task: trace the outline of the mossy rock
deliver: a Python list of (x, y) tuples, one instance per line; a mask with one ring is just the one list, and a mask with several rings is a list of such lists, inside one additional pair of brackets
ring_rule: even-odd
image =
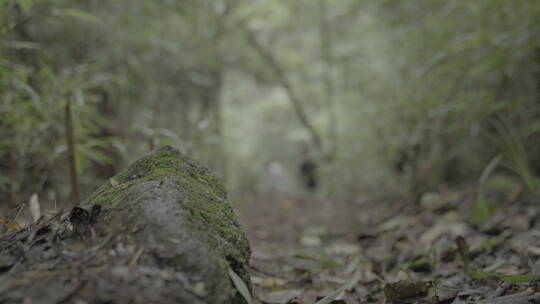
[(139, 160), (98, 189), (81, 207), (61, 213), (49, 220), (42, 220), (28, 228), (0, 239), (0, 262), (5, 261), (0, 267), (0, 303), (17, 303), (27, 297), (34, 303), (64, 303), (82, 300), (88, 303), (245, 303), (227, 274), (231, 268), (251, 288), (247, 269), (250, 253), (248, 241), (226, 197), (223, 185), (204, 168), (175, 149), (167, 146)]

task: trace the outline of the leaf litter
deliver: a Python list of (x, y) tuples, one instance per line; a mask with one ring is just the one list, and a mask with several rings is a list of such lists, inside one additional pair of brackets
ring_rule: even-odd
[(478, 221), (473, 205), (476, 197), (464, 189), (460, 192), (431, 193), (419, 204), (395, 204), (377, 201), (348, 202), (330, 201), (319, 199), (297, 199), (273, 196), (250, 198), (250, 202), (237, 205), (242, 221), (246, 224), (252, 248), (253, 303), (282, 304), (315, 303), (319, 304), (368, 303), (482, 303), (507, 304), (540, 303), (540, 242), (538, 197), (521, 194), (517, 201), (499, 203), (493, 207), (489, 219)]

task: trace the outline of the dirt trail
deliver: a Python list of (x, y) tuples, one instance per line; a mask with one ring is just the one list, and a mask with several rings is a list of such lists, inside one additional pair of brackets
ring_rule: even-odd
[(332, 202), (316, 198), (308, 199), (300, 199), (289, 197), (268, 195), (250, 198), (235, 206), (241, 221), (245, 224), (252, 249), (252, 264), (254, 268), (254, 281), (256, 296), (260, 297), (264, 303), (285, 303), (294, 297), (304, 300), (308, 303), (338, 287), (343, 279), (335, 276), (339, 272), (343, 272), (352, 261), (352, 257), (361, 250), (356, 238), (362, 226), (361, 222), (369, 220), (362, 212), (366, 206), (353, 202)]
[[(540, 211), (537, 198), (531, 197), (499, 204), (489, 220), (479, 223), (470, 220), (474, 196), (463, 191), (433, 195), (430, 204), (419, 204), (327, 201), (319, 199), (300, 199), (274, 196), (254, 197), (235, 205), (241, 220), (246, 226), (253, 253), (252, 257), (254, 292), (259, 303), (312, 303), (344, 285), (354, 277), (354, 287), (341, 295), (343, 303), (382, 303), (385, 298), (401, 303), (417, 300), (421, 303), (463, 303), (514, 294), (526, 301), (539, 297), (533, 274), (533, 265), (540, 257)], [(456, 240), (461, 237), (464, 241), (461, 249)]]

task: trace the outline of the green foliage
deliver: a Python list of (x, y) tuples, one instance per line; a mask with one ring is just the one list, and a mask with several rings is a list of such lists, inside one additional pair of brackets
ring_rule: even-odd
[(494, 126), (499, 136), (495, 142), (500, 145), (501, 150), (509, 161), (509, 166), (515, 173), (519, 175), (528, 190), (534, 193), (538, 190), (539, 184), (537, 179), (533, 174), (530, 167), (527, 152), (523, 143), (515, 128), (508, 120), (502, 119), (494, 122)]
[[(477, 0), (353, 1), (293, 1), (201, 0), (163, 1), (123, 0), (104, 3), (78, 0), (0, 0), (0, 201), (14, 203), (35, 191), (48, 193), (47, 199), (67, 198), (62, 108), (66, 100), (72, 100), (76, 125), (77, 158), (84, 192), (122, 167), (125, 159), (133, 159), (160, 145), (171, 144), (196, 157), (226, 178), (229, 186), (241, 192), (257, 190), (269, 163), (278, 161), (293, 181), (305, 150), (312, 150), (313, 131), (321, 138), (322, 147), (315, 152), (323, 182), (323, 195), (354, 196), (373, 186), (383, 195), (407, 194), (416, 199), (427, 192), (477, 182), (477, 175), (508, 174), (508, 167), (520, 177), (529, 192), (538, 192), (537, 174), (540, 169), (540, 87), (540, 28), (536, 27), (540, 14), (540, 3), (529, 1)], [(473, 213), (487, 217), (485, 180), (481, 178)], [(250, 44), (246, 33), (251, 33), (274, 62), (263, 59)], [(502, 155), (496, 166), (486, 165), (489, 156)], [(305, 127), (297, 112), (303, 113), (314, 130)], [(334, 157), (325, 157), (325, 152), (337, 147)]]
[(485, 193), (483, 191), (478, 193), (475, 199), (472, 203), (471, 210), (471, 220), (478, 223), (486, 221), (490, 219), (493, 212), (493, 206), (487, 201)]
[(70, 16), (81, 20), (90, 22), (99, 23), (101, 20), (95, 16), (87, 13), (83, 11), (75, 9), (71, 9), (67, 8), (69, 9), (64, 9), (59, 13), (62, 15), (66, 16)]
[[(204, 15), (203, 10), (210, 2), (200, 6), (194, 1), (151, 4), (145, 1), (125, 1), (97, 5), (92, 1), (11, 0), (0, 2), (0, 99), (0, 201), (14, 204), (32, 192), (45, 192), (50, 199), (64, 199), (69, 191), (67, 187), (66, 146), (64, 141), (63, 106), (69, 98), (73, 103), (78, 170), (86, 193), (98, 180), (109, 176), (119, 169), (126, 157), (133, 158), (158, 145), (173, 143), (193, 150), (186, 139), (179, 140), (180, 133), (185, 138), (195, 138), (197, 129), (189, 126), (201, 117), (210, 120), (217, 97), (213, 92), (221, 80), (212, 78), (222, 72), (216, 68), (218, 60), (208, 60), (215, 48), (209, 48), (207, 43), (214, 38), (215, 32), (202, 33), (178, 47), (178, 40), (182, 35), (191, 37), (194, 28), (216, 16), (211, 13)], [(181, 4), (194, 7), (202, 13), (194, 21), (179, 8)], [(129, 137), (140, 138), (142, 133), (144, 141), (129, 141)], [(195, 50), (184, 51), (196, 44)], [(182, 60), (170, 62), (173, 57)]]
[(475, 271), (471, 273), (471, 278), (475, 279), (496, 278), (514, 283), (527, 283), (531, 281), (531, 277), (530, 276), (526, 274), (522, 275), (512, 275), (496, 273), (489, 272)]
[(509, 117), (509, 124), (516, 124), (515, 133), (502, 135), (496, 142), (507, 142), (505, 150), (509, 151), (513, 164), (526, 181), (530, 179), (523, 149), (511, 147), (515, 142), (510, 143), (508, 136), (515, 138), (526, 138), (522, 146), (532, 146), (538, 139), (538, 130), (533, 128), (540, 105), (538, 103), (537, 70), (540, 63), (536, 55), (539, 49), (538, 30), (533, 25), (540, 14), (540, 4), (520, 0), (511, 4), (503, 1), (455, 1), (451, 3), (440, 1), (415, 1), (379, 8), (386, 24), (391, 23), (388, 53), (393, 60), (389, 65), (394, 69), (397, 95), (386, 101), (388, 126), (381, 128), (385, 138), (383, 143), (389, 145), (391, 161), (404, 157), (407, 167), (408, 181), (417, 185), (416, 189), (428, 189), (438, 187), (442, 182), (453, 186), (469, 180), (468, 176), (480, 173), (486, 156), (501, 152), (498, 146), (489, 141), (494, 132), (490, 123), (492, 117), (500, 116)]
[(488, 179), (493, 172), (497, 167), (504, 157), (500, 153), (493, 158), (483, 170), (479, 180), (477, 190), (477, 194), (472, 206), (471, 211), (471, 216), (473, 221), (478, 222), (482, 222), (490, 219), (491, 217), (493, 207), (489, 203), (486, 199), (485, 195), (486, 192), (485, 185)]
[[(87, 65), (82, 63), (68, 65), (60, 58), (52, 58), (50, 53), (57, 47), (58, 38), (54, 37), (55, 25), (74, 26), (68, 21), (50, 21), (55, 13), (52, 9), (62, 2), (42, 1), (11, 1), (4, 4), (4, 14), (8, 22), (2, 37), (3, 48), (0, 53), (0, 90), (2, 94), (0, 102), (0, 135), (3, 139), (0, 143), (0, 165), (4, 174), (10, 174), (10, 179), (4, 179), (0, 187), (1, 199), (17, 203), (29, 192), (51, 191), (52, 196), (63, 195), (68, 189), (62, 186), (65, 176), (60, 170), (65, 167), (65, 153), (63, 109), (67, 99), (72, 99), (76, 121), (76, 135), (79, 169), (84, 172), (93, 164), (111, 163), (114, 159), (104, 154), (103, 148), (119, 142), (115, 137), (98, 136), (105, 123), (100, 116), (95, 105), (97, 96), (96, 91), (108, 84), (110, 80), (105, 74), (97, 72)], [(49, 37), (39, 34), (42, 29), (34, 27), (42, 22), (51, 23)], [(91, 182), (92, 178), (86, 178), (84, 182)], [(72, 9), (71, 13), (78, 12)]]

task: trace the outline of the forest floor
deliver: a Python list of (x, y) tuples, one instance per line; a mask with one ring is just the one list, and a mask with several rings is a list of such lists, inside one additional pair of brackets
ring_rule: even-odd
[(255, 303), (289, 304), (314, 303), (386, 303), (539, 303), (534, 268), (535, 261), (540, 257), (539, 207), (537, 198), (515, 199), (498, 205), (488, 220), (481, 222), (471, 220), (474, 191), (466, 191), (429, 194), (422, 199), (422, 204), (412, 204), (365, 201), (327, 201), (320, 199), (297, 199), (289, 197), (267, 195), (249, 198), (235, 205), (241, 220), (246, 227), (252, 248), (252, 275)]

